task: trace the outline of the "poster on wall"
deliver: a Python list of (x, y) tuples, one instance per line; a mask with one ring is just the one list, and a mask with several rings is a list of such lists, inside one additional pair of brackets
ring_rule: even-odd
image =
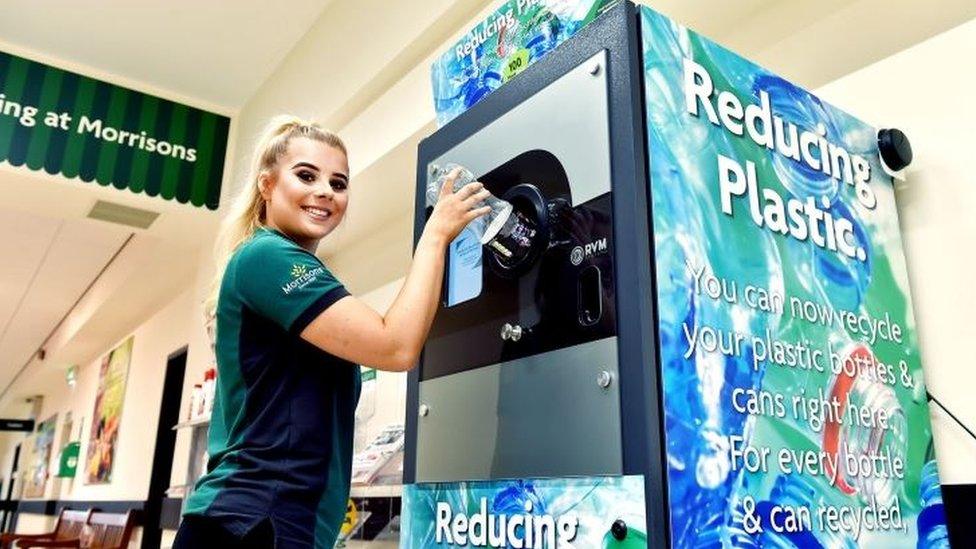
[(57, 414), (38, 424), (31, 451), (28, 472), (25, 479), (23, 496), (29, 498), (39, 498), (44, 496), (46, 483), (49, 476), (49, 472)]
[(100, 365), (98, 386), (87, 450), (86, 475), (86, 483), (91, 484), (107, 483), (111, 481), (127, 377), (133, 346), (133, 337), (131, 336), (103, 358)]
[(674, 546), (930, 547), (946, 540), (928, 409), (892, 181), (880, 165), (876, 129), (754, 64), (645, 8), (642, 21), (657, 289), (658, 331), (664, 402), (671, 538)]

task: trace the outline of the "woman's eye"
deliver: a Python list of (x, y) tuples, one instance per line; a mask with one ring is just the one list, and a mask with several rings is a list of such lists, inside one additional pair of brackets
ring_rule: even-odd
[(347, 188), (347, 184), (344, 180), (338, 179), (334, 179), (330, 181), (330, 183), (333, 189), (337, 191), (345, 190)]
[(307, 183), (313, 182), (315, 179), (315, 174), (311, 172), (307, 171), (302, 171), (297, 173), (297, 176), (303, 181)]

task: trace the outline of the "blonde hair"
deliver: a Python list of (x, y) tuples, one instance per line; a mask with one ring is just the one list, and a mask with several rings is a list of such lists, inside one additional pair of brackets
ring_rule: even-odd
[(337, 135), (322, 128), (318, 123), (291, 116), (275, 116), (265, 128), (255, 147), (250, 170), (245, 184), (231, 205), (228, 213), (222, 222), (215, 246), (216, 271), (205, 307), (206, 314), (211, 318), (215, 315), (221, 282), (229, 259), (240, 246), (251, 238), (257, 229), (266, 225), (266, 204), (260, 192), (259, 183), (261, 177), (272, 173), (281, 157), (286, 153), (290, 141), (297, 137), (306, 138), (324, 143), (339, 150), (348, 155), (345, 145)]

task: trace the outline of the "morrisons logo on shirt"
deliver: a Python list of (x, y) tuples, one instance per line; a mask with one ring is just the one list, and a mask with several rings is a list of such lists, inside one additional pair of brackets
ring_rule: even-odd
[(291, 272), (293, 280), (282, 286), (282, 290), (285, 295), (288, 295), (294, 291), (302, 289), (315, 280), (318, 275), (324, 273), (324, 267), (316, 267), (310, 270), (304, 265), (293, 265)]

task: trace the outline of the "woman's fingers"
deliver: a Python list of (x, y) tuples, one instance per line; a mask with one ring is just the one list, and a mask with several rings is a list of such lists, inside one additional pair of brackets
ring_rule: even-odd
[(483, 184), (479, 182), (475, 181), (465, 185), (455, 193), (458, 198), (463, 201), (469, 198), (477, 193), (483, 189)]
[(466, 215), (467, 222), (487, 214), (491, 211), (490, 206), (485, 206), (470, 210)]
[(445, 179), (440, 190), (440, 198), (453, 193), (454, 184), (461, 172), (461, 168), (459, 167), (452, 170)]
[(465, 199), (465, 202), (472, 206), (485, 200), (492, 195), (489, 190), (481, 188), (481, 190), (472, 194)]
[(464, 185), (455, 192), (454, 187), (456, 179), (460, 174), (460, 170), (453, 170), (445, 179), (438, 202), (431, 217), (428, 221), (428, 225), (433, 226), (451, 239), (455, 238), (460, 231), (471, 221), (490, 212), (491, 208), (487, 206), (480, 206), (491, 194), (482, 183), (475, 181)]

